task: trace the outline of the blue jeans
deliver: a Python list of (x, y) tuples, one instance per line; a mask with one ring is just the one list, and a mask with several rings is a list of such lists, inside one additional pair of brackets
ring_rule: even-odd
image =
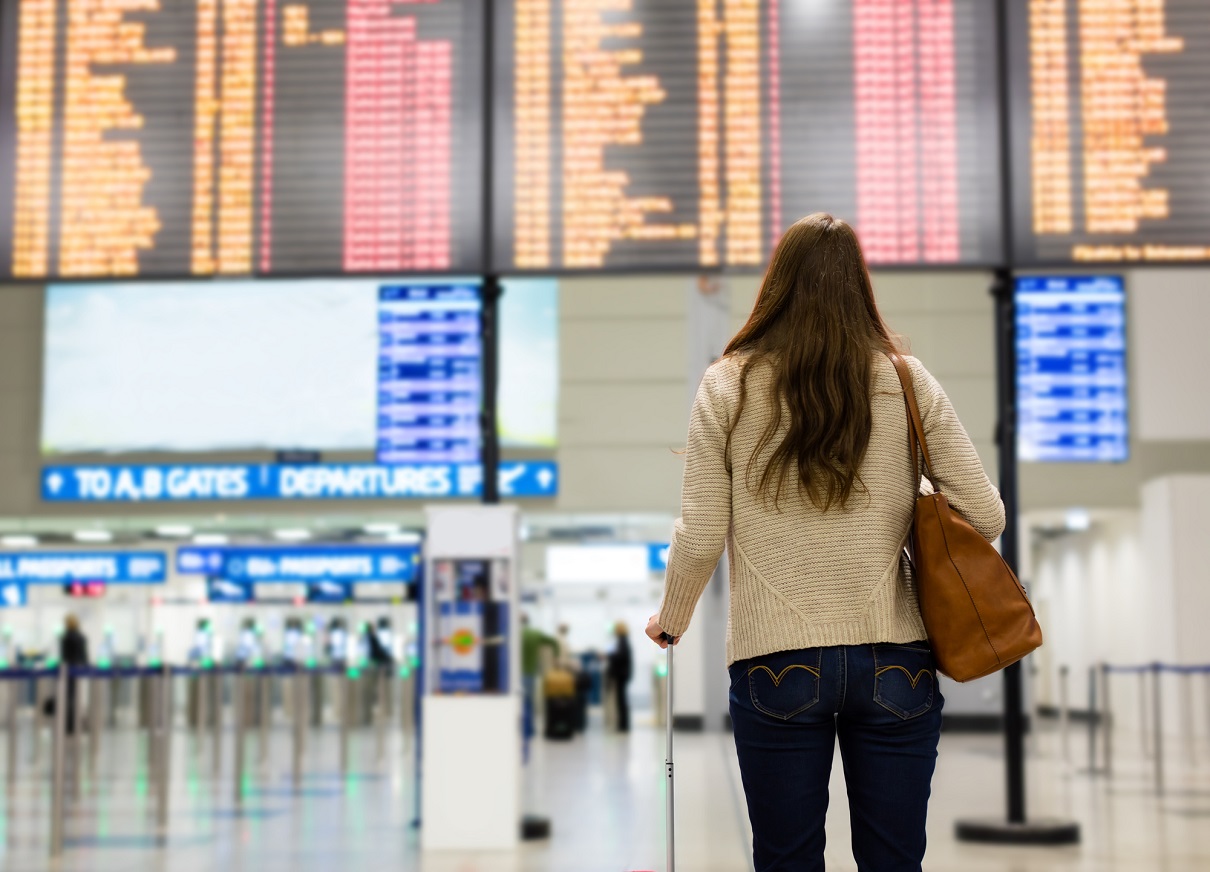
[(824, 869), (825, 821), (835, 744), (838, 736), (851, 814), (852, 848), (860, 872), (920, 872), (926, 845), (925, 824), (940, 731), (943, 699), (937, 685), (936, 664), (927, 642), (805, 649), (760, 656), (731, 665), (730, 713), (753, 834), (755, 872), (817, 872)]

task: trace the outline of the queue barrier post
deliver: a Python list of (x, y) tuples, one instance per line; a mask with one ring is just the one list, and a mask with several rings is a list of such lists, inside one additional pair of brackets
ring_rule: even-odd
[(385, 757), (385, 732), (388, 713), (387, 690), (389, 683), (387, 679), (387, 668), (379, 667), (376, 672), (377, 707), (375, 711), (376, 745), (376, 760), (380, 765)]
[(1153, 726), (1153, 745), (1155, 765), (1154, 771), (1156, 792), (1161, 795), (1164, 791), (1164, 763), (1162, 693), (1161, 680), (1161, 664), (1157, 662), (1151, 665), (1154, 721)]
[(67, 663), (60, 663), (56, 681), (52, 751), (51, 819), (50, 826), (50, 856), (56, 858), (62, 854), (64, 838), (65, 810), (64, 784), (67, 707)]
[(342, 775), (348, 772), (348, 744), (349, 724), (352, 705), (352, 680), (349, 669), (347, 668), (342, 670), (338, 684), (340, 688), (339, 703), (339, 752), (340, 768)]
[(1058, 670), (1059, 684), (1059, 723), (1061, 756), (1065, 763), (1071, 765), (1071, 752), (1069, 736), (1070, 720), (1070, 703), (1068, 692), (1069, 666), (1061, 665)]
[(243, 794), (242, 785), (244, 766), (244, 761), (246, 694), (246, 676), (241, 665), (232, 676), (233, 724), (234, 747), (233, 758), (233, 776), (234, 800), (237, 806), (242, 802)]
[(162, 688), (159, 718), (160, 723), (159, 750), (159, 765), (157, 771), (157, 829), (161, 835), (167, 831), (168, 823), (169, 789), (171, 773), (171, 749), (174, 711), (173, 674), (169, 666), (165, 663), (160, 670), (160, 683)]
[(310, 682), (310, 674), (296, 666), (293, 678), (292, 706), (293, 712), (292, 724), (293, 730), (292, 779), (295, 790), (300, 787), (305, 729), (308, 710), (305, 704), (305, 692)]
[(1100, 663), (1100, 672), (1102, 691), (1102, 712), (1101, 717), (1104, 730), (1104, 772), (1107, 777), (1111, 777), (1113, 773), (1112, 763), (1113, 759), (1113, 734), (1114, 724), (1112, 714), (1110, 695), (1110, 673), (1108, 664)]
[(1138, 671), (1139, 681), (1138, 693), (1139, 703), (1139, 714), (1140, 734), (1142, 745), (1142, 751), (1144, 758), (1151, 756), (1151, 744), (1149, 739), (1150, 725), (1149, 714), (1147, 708), (1147, 672), (1144, 668)]
[(257, 686), (260, 705), (259, 709), (258, 730), (258, 760), (262, 767), (267, 763), (269, 750), (269, 727), (272, 714), (271, 695), (273, 685), (272, 676), (263, 670), (257, 678)]
[(208, 671), (207, 676), (209, 680), (209, 692), (212, 696), (211, 701), (213, 712), (211, 727), (212, 745), (212, 771), (216, 784), (221, 775), (223, 708), (221, 677), (216, 667)]
[(18, 679), (10, 679), (6, 681), (8, 700), (7, 723), (7, 776), (10, 782), (15, 781), (18, 765), (18, 742), (19, 738), (18, 719), (18, 714), (20, 702), (20, 684)]
[(1182, 670), (1180, 674), (1182, 689), (1180, 696), (1181, 700), (1183, 736), (1190, 764), (1196, 765), (1198, 761), (1198, 751), (1196, 738), (1193, 705), (1193, 670)]

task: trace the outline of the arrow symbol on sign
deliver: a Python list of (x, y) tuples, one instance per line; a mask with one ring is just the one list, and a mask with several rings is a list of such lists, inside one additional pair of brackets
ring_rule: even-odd
[(536, 476), (538, 483), (543, 491), (550, 491), (554, 480), (554, 474), (552, 470), (544, 467), (537, 472)]
[(523, 465), (518, 464), (511, 467), (502, 467), (499, 475), (500, 489), (503, 494), (510, 495), (513, 493), (513, 484), (524, 474), (525, 470)]
[(63, 477), (57, 473), (51, 473), (46, 480), (47, 486), (52, 494), (57, 494), (60, 490), (64, 482)]

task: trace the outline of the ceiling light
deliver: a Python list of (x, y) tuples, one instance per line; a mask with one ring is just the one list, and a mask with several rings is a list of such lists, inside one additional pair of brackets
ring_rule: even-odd
[(421, 534), (412, 531), (403, 531), (391, 534), (385, 537), (384, 541), (393, 544), (419, 544), (422, 540)]
[(36, 536), (20, 534), (0, 536), (0, 545), (7, 548), (26, 548), (35, 547), (39, 544), (39, 540)]
[(229, 544), (230, 539), (226, 534), (216, 533), (198, 533), (193, 538), (193, 542), (198, 545), (203, 545), (212, 546)]
[(1065, 516), (1065, 526), (1068, 531), (1080, 532), (1089, 530), (1091, 526), (1091, 518), (1087, 509), (1077, 508), (1067, 509)]
[(186, 538), (193, 534), (194, 530), (191, 526), (182, 524), (165, 524), (155, 527), (155, 534), (163, 538)]
[(300, 528), (288, 528), (275, 530), (272, 535), (280, 541), (295, 542), (307, 541), (313, 537), (309, 530)]
[(74, 540), (81, 543), (96, 544), (113, 542), (114, 537), (112, 532), (105, 530), (97, 530), (78, 530), (73, 535)]
[(374, 535), (391, 536), (399, 533), (402, 528), (400, 524), (395, 522), (372, 522), (364, 525), (363, 530), (367, 535)]

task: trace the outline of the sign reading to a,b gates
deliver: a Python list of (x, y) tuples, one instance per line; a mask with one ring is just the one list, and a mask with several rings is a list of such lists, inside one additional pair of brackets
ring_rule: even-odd
[(162, 552), (129, 552), (16, 552), (0, 554), (0, 582), (13, 580), (31, 584), (64, 584), (74, 582), (101, 581), (112, 584), (158, 584), (166, 582), (167, 556)]
[[(152, 502), (276, 500), (415, 499), (475, 497), (481, 494), (483, 473), (480, 464), (434, 464), (397, 465), (367, 464), (340, 464), (277, 465), (271, 464), (95, 466), (52, 466), (42, 470), (42, 500), (49, 502)], [(499, 472), (500, 495), (507, 498), (550, 498), (558, 494), (558, 465), (553, 461), (502, 462)]]

